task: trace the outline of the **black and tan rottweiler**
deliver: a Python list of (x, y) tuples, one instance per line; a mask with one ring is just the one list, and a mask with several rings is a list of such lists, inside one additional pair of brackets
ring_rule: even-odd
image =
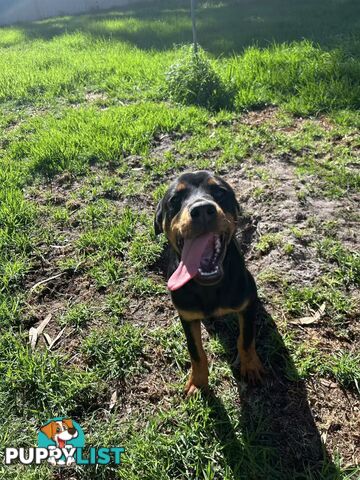
[(205, 318), (221, 316), (231, 313), (236, 313), (239, 320), (240, 333), (237, 343), (241, 374), (251, 381), (260, 380), (263, 369), (255, 349), (255, 320), (257, 293), (256, 284), (250, 272), (246, 269), (243, 257), (235, 237), (239, 212), (239, 206), (232, 188), (222, 179), (206, 170), (183, 174), (172, 183), (157, 207), (155, 219), (155, 234), (164, 232), (170, 244), (171, 250), (168, 268), (168, 285), (174, 305), (178, 312), (184, 329), (191, 358), (191, 373), (185, 388), (186, 394), (193, 394), (198, 388), (206, 389), (208, 385), (208, 367), (207, 358), (202, 345), (200, 321)]

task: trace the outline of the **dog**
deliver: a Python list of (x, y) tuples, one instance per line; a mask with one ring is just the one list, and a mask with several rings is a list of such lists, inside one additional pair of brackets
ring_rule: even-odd
[(239, 322), (239, 336), (237, 340), (238, 358), (240, 362), (240, 374), (253, 383), (261, 380), (264, 370), (255, 348), (255, 325), (257, 294), (256, 284), (252, 275), (246, 268), (243, 256), (235, 236), (240, 210), (234, 191), (226, 181), (208, 171), (198, 171), (191, 173), (184, 173), (171, 184), (156, 208), (154, 227), (155, 234), (165, 233), (170, 247), (167, 276), (167, 284), (171, 294), (172, 301), (179, 315), (185, 334), (191, 361), (191, 372), (185, 387), (186, 395), (191, 395), (198, 390), (208, 390), (208, 364), (201, 337), (201, 320), (232, 314), (236, 314)]
[[(74, 426), (71, 419), (63, 419), (59, 421), (53, 421), (41, 427), (40, 430), (42, 432), (51, 440), (55, 443), (56, 447), (49, 447), (49, 449), (59, 448), (61, 449), (66, 448), (66, 442), (78, 436), (78, 432)], [(49, 458), (49, 462), (53, 464), (62, 464), (66, 463), (62, 460), (58, 460), (56, 463), (56, 459), (50, 453)], [(72, 457), (68, 457), (66, 464), (68, 465), (75, 462), (75, 459)]]

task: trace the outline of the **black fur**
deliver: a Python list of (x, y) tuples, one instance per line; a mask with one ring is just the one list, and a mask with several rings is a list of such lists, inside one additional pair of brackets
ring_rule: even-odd
[[(183, 310), (202, 311), (205, 316), (211, 316), (212, 312), (218, 308), (235, 308), (241, 305), (247, 300), (251, 303), (255, 302), (257, 295), (256, 284), (250, 272), (246, 269), (243, 257), (237, 245), (237, 241), (234, 236), (229, 243), (223, 263), (224, 275), (219, 284), (208, 286), (201, 285), (194, 280), (190, 281), (178, 290), (171, 292), (172, 300), (176, 308)], [(239, 214), (240, 208), (233, 191), (229, 185), (219, 177), (213, 175), (206, 171), (184, 174), (171, 184), (163, 199), (158, 203), (155, 219), (155, 233), (163, 232), (162, 224), (165, 219), (165, 224), (170, 225), (171, 220), (187, 202), (191, 195), (199, 191), (215, 200), (225, 213), (231, 213), (235, 218)], [(176, 269), (180, 260), (176, 251), (170, 245), (169, 261), (167, 271), (168, 279)], [(176, 192), (177, 187), (181, 182), (185, 182), (188, 188), (184, 191)], [(208, 181), (212, 176), (220, 186), (209, 185)]]
[(182, 325), (184, 330), (187, 342), (188, 349), (192, 360), (196, 362), (199, 362), (200, 358), (197, 348), (191, 329), (191, 325), (188, 321), (181, 320)]
[[(219, 308), (235, 308), (243, 304), (247, 300), (251, 303), (255, 301), (257, 296), (256, 284), (250, 272), (246, 269), (243, 257), (236, 244), (236, 239), (232, 239), (227, 249), (223, 264), (224, 271), (224, 275), (222, 279), (218, 284), (210, 286), (205, 286), (201, 285), (194, 280), (191, 280), (181, 288), (171, 293), (172, 301), (176, 307), (182, 310), (203, 311), (206, 317), (210, 317), (215, 310)], [(179, 263), (179, 257), (172, 248), (169, 255), (170, 259), (168, 266), (168, 278), (175, 271)]]

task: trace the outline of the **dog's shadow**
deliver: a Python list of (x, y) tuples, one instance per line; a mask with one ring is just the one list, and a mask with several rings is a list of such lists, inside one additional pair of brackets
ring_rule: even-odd
[[(251, 386), (240, 380), (236, 370), (232, 369), (238, 386), (239, 408), (237, 421), (231, 420), (222, 401), (212, 393), (206, 398), (214, 423), (215, 433), (221, 445), (226, 465), (230, 468), (235, 479), (276, 479), (339, 479), (339, 473), (325, 449), (311, 411), (307, 395), (305, 382), (300, 379), (282, 338), (273, 320), (262, 304), (259, 304), (257, 326), (257, 350), (266, 369), (266, 375), (263, 383), (257, 386)], [(212, 319), (203, 323), (210, 336), (215, 335), (221, 342), (226, 352), (227, 359), (232, 366), (236, 355), (237, 321), (230, 318), (225, 321)]]

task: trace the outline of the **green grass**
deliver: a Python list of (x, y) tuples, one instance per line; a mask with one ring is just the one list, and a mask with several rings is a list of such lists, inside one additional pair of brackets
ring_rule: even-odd
[(130, 375), (141, 367), (140, 354), (141, 356), (143, 342), (140, 330), (128, 324), (117, 328), (110, 327), (100, 331), (95, 330), (89, 335), (84, 343), (82, 348), (88, 364), (95, 369), (98, 376), (107, 380), (111, 378), (121, 380), (125, 375)]
[(360, 281), (360, 256), (358, 252), (349, 251), (339, 242), (331, 238), (325, 238), (318, 246), (319, 254), (325, 259), (330, 261), (336, 265), (335, 275), (341, 282), (345, 282), (347, 284), (352, 284), (359, 285)]
[(260, 253), (264, 254), (269, 253), (271, 249), (275, 248), (277, 246), (281, 243), (281, 235), (278, 233), (268, 233), (261, 236), (255, 247)]
[(69, 325), (73, 326), (77, 328), (81, 328), (85, 326), (89, 321), (91, 319), (94, 312), (86, 303), (79, 303), (68, 307), (68, 308), (64, 314), (59, 320), (60, 325)]
[(29, 159), (29, 169), (31, 174), (38, 173), (50, 177), (65, 170), (75, 173), (85, 173), (89, 166), (95, 163), (106, 163), (121, 164), (122, 159), (129, 155), (138, 154), (147, 155), (153, 137), (166, 132), (179, 131), (180, 134), (194, 129), (205, 120), (205, 113), (196, 110), (170, 109), (166, 106), (142, 103), (131, 106), (113, 108), (100, 112), (96, 109), (88, 108), (79, 110), (69, 109), (63, 111), (61, 117), (57, 118), (50, 115), (36, 117), (24, 127), (21, 133), (25, 138), (13, 145), (13, 149), (10, 154), (14, 160)]
[[(178, 46), (192, 41), (188, 2), (176, 0), (105, 12), (33, 22), (0, 29), (0, 287), (0, 410), (4, 423), (0, 437), (0, 445), (34, 446), (38, 424), (57, 415), (75, 416), (85, 429), (88, 445), (124, 445), (128, 451), (120, 468), (78, 470), (74, 478), (179, 479), (354, 479), (359, 472), (346, 455), (346, 438), (351, 438), (350, 421), (343, 442), (332, 444), (330, 455), (312, 469), (311, 456), (291, 425), (306, 437), (319, 434), (316, 424), (292, 415), (287, 438), (278, 437), (289, 393), (298, 392), (292, 401), (300, 405), (317, 405), (308, 386), (324, 377), (353, 397), (359, 388), (358, 332), (355, 321), (358, 310), (359, 258), (355, 245), (354, 226), (359, 220), (353, 199), (360, 185), (358, 176), (360, 69), (357, 1), (301, 2), (278, 0), (254, 2), (198, 2), (198, 37), (205, 52), (202, 65), (210, 75), (210, 90), (215, 95), (207, 102), (190, 95), (185, 98), (169, 94), (166, 74), (182, 55)], [(210, 360), (210, 384), (216, 395), (210, 400), (198, 395), (187, 402), (181, 394), (190, 363), (182, 331), (160, 275), (164, 239), (153, 236), (153, 212), (169, 181), (184, 169), (208, 168), (226, 176), (235, 184), (246, 214), (252, 219), (248, 253), (262, 299), (277, 324), (277, 330), (268, 320), (259, 330), (259, 348), (271, 381), (255, 391), (235, 379), (228, 363), (233, 359), (220, 334), (205, 341)], [(52, 338), (65, 327), (59, 342), (49, 351), (41, 340), (31, 352), (27, 331), (51, 312), (53, 316), (46, 330)], [(322, 340), (309, 344), (300, 328), (287, 322), (310, 314), (326, 302), (325, 316), (313, 328)], [(49, 479), (55, 473), (46, 466), (29, 469), (0, 467), (0, 479)], [(277, 208), (290, 197), (308, 217), (278, 220)], [(213, 104), (217, 94), (231, 93), (231, 102)], [(292, 176), (276, 178), (274, 164)], [(32, 290), (36, 282), (60, 274), (62, 275)], [(334, 353), (330, 338), (337, 338), (342, 347)], [(110, 412), (109, 403), (115, 390), (119, 399)], [(291, 197), (283, 187), (283, 181), (294, 189)], [(292, 445), (302, 459), (285, 449)]]
[(331, 356), (328, 360), (323, 367), (323, 371), (329, 374), (335, 378), (345, 389), (350, 387), (357, 390), (360, 394), (359, 380), (360, 382), (359, 360), (360, 361), (358, 354), (349, 353), (340, 351), (336, 354)]
[[(348, 2), (345, 7), (336, 1), (326, 7), (307, 2), (300, 7), (293, 2), (278, 1), (270, 7), (263, 2), (255, 6), (247, 5), (240, 12), (236, 2), (209, 2), (199, 8), (199, 38), (204, 48), (216, 54), (230, 54), (245, 49), (245, 54), (213, 61), (224, 82), (236, 91), (236, 108), (243, 109), (274, 103), (284, 105), (289, 111), (300, 114), (309, 114), (336, 109), (359, 107), (359, 61), (357, 56), (359, 41), (356, 31), (356, 15), (358, 8), (356, 2)], [(136, 11), (114, 13), (107, 17), (101, 14), (92, 16), (66, 17), (57, 21), (51, 19), (18, 27), (2, 28), (3, 54), (0, 62), (0, 100), (45, 105), (61, 99), (74, 103), (84, 102), (88, 93), (102, 94), (95, 101), (106, 106), (116, 101), (168, 98), (164, 72), (178, 56), (172, 45), (191, 41), (190, 24), (187, 9), (182, 2), (176, 2), (170, 11), (160, 2), (155, 8), (141, 7)], [(335, 28), (326, 19), (336, 14)], [(346, 25), (346, 34), (339, 35), (340, 25)], [(304, 36), (308, 41), (299, 42)]]
[[(2, 381), (0, 394), (2, 399), (1, 408), (4, 416), (11, 410), (15, 416), (23, 416), (24, 419), (29, 418), (35, 413), (40, 421), (46, 421), (48, 411), (56, 412), (60, 415), (78, 408), (81, 402), (82, 407), (96, 403), (96, 395), (101, 393), (103, 386), (97, 382), (95, 390), (95, 376), (88, 372), (66, 366), (65, 358), (45, 352), (47, 351), (31, 353), (28, 346), (24, 335), (14, 335), (9, 332), (2, 335), (1, 348), (1, 373)], [(80, 401), (81, 397), (86, 398), (86, 402)]]

